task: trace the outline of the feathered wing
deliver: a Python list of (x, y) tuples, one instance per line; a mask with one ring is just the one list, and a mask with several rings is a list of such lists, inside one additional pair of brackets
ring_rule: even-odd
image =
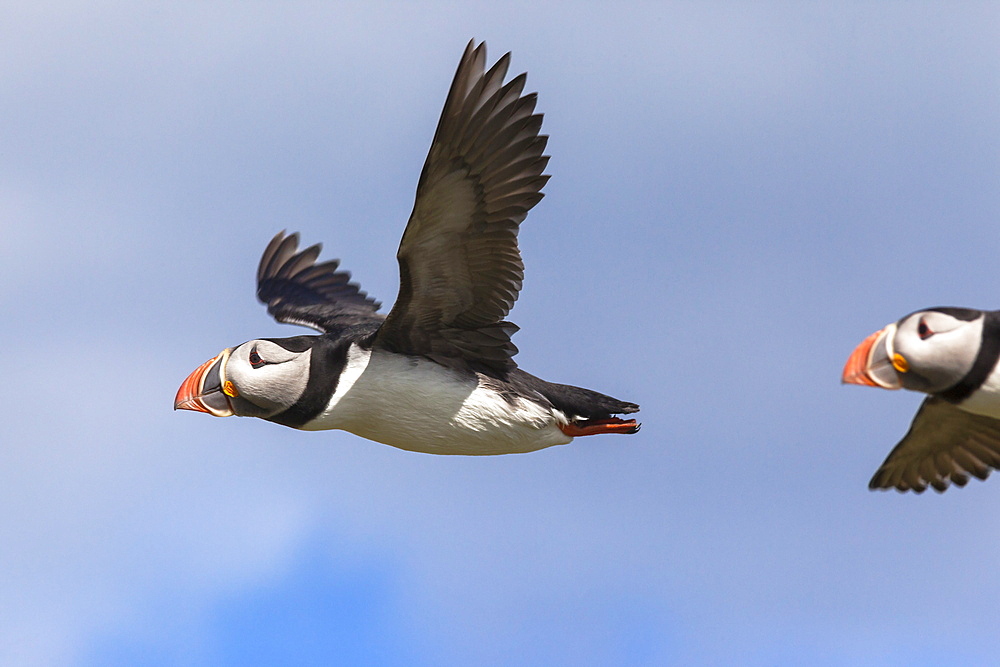
[(285, 235), (283, 230), (273, 238), (262, 255), (257, 274), (257, 298), (268, 307), (268, 312), (279, 322), (306, 326), (328, 333), (335, 333), (354, 326), (382, 321), (385, 317), (377, 313), (380, 304), (366, 295), (357, 284), (350, 282), (350, 273), (338, 270), (339, 260), (334, 260), (316, 264), (321, 248), (320, 243), (298, 252), (298, 234)]
[(542, 196), (541, 189), (549, 177), (542, 174), (549, 157), (541, 155), (548, 138), (539, 134), (543, 116), (534, 113), (536, 94), (522, 95), (526, 77), (523, 73), (504, 84), (510, 57), (507, 53), (486, 72), (486, 45), (470, 42), (458, 67), (418, 183), (415, 204), (397, 253), (400, 269), (400, 294), (376, 337), (376, 344), (394, 352), (426, 356), (446, 365), (467, 367), (503, 375), (516, 366), (511, 357), (518, 351), (509, 339), (518, 327), (503, 320), (516, 300), (523, 281), (523, 265), (517, 243), (518, 226)]
[(920, 494), (929, 486), (940, 492), (946, 490), (950, 483), (964, 487), (970, 476), (985, 480), (994, 468), (1000, 468), (1000, 420), (967, 412), (942, 399), (931, 396), (923, 402), (907, 434), (893, 450), (871, 480), (868, 488), (875, 489), (895, 488), (900, 491), (912, 490)]

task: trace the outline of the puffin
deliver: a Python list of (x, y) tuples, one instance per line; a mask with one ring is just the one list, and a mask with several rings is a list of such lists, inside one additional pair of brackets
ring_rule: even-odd
[(398, 297), (387, 314), (379, 313), (380, 304), (359, 288), (336, 260), (319, 262), (320, 244), (299, 251), (299, 234), (279, 232), (264, 249), (256, 276), (257, 297), (278, 322), (310, 327), (320, 334), (251, 340), (223, 351), (194, 370), (179, 387), (173, 407), (218, 416), (248, 416), (307, 431), (341, 429), (367, 439), (406, 450), (433, 454), (494, 455), (529, 452), (569, 443), (578, 436), (637, 433), (641, 424), (618, 416), (637, 412), (640, 406), (584, 388), (545, 381), (518, 368), (511, 337), (519, 328), (505, 319), (522, 289), (523, 267), (517, 241), (519, 225), (541, 198), (547, 175), (546, 135), (540, 134), (543, 114), (535, 113), (537, 93), (523, 94), (526, 73), (506, 81), (510, 52), (487, 69), (486, 45), (469, 42), (458, 66), (417, 185), (415, 202), (397, 252), (400, 276)]
[(962, 488), (972, 476), (984, 481), (993, 469), (1000, 467), (1000, 371), (997, 363), (1000, 358), (1000, 311), (984, 311), (970, 308), (936, 307), (912, 313), (868, 336), (850, 355), (842, 374), (842, 382), (893, 390), (903, 388), (927, 394), (907, 433), (891, 452), (870, 481), (869, 489), (923, 492), (929, 486), (940, 494), (952, 484)]

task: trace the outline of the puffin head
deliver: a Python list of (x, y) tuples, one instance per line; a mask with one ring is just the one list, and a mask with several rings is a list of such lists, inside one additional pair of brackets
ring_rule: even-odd
[(193, 371), (180, 386), (175, 399), (175, 409), (187, 409), (222, 417), (234, 415), (270, 419), (290, 409), (305, 392), (309, 377), (310, 364), (315, 336), (298, 336), (293, 338), (252, 340), (233, 348), (228, 348)]
[(872, 334), (856, 347), (846, 363), (842, 377), (842, 382), (891, 389), (903, 388), (931, 394), (940, 394), (955, 386), (967, 376), (972, 369), (981, 346), (985, 315), (984, 311), (962, 308), (938, 307), (912, 313)]

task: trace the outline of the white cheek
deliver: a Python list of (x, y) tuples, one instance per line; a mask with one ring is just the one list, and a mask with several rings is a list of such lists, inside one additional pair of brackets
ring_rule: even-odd
[(920, 340), (915, 331), (896, 341), (896, 352), (900, 353), (908, 363), (914, 374), (924, 379), (928, 386), (919, 389), (930, 392), (941, 391), (960, 381), (972, 368), (979, 345), (978, 332), (967, 327), (937, 334), (925, 340)]
[(294, 404), (304, 391), (308, 380), (311, 349), (287, 362), (278, 364), (270, 364), (254, 369), (248, 363), (242, 363), (236, 368), (232, 369), (230, 375), (242, 397), (260, 407), (271, 410), (284, 409)]

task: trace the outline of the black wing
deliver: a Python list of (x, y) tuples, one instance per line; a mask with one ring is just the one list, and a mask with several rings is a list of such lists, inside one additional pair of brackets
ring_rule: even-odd
[(261, 258), (257, 275), (257, 298), (268, 307), (268, 312), (279, 322), (308, 326), (327, 333), (335, 333), (356, 325), (382, 321), (384, 316), (377, 313), (380, 304), (366, 295), (357, 284), (349, 282), (350, 273), (338, 270), (339, 260), (334, 260), (316, 264), (322, 246), (318, 243), (298, 253), (298, 234), (285, 235), (283, 230), (270, 241)]
[(921, 494), (929, 485), (939, 492), (945, 491), (951, 482), (960, 487), (965, 486), (971, 475), (982, 480), (988, 477), (992, 469), (1000, 467), (1000, 420), (967, 412), (942, 399), (931, 396), (923, 402), (907, 434), (893, 450), (871, 480), (868, 488), (875, 489), (895, 488), (900, 491), (912, 490)]
[(505, 55), (487, 72), (485, 44), (469, 43), (456, 73), (417, 187), (415, 204), (397, 254), (400, 267), (400, 295), (377, 335), (376, 344), (395, 352), (426, 356), (448, 365), (486, 370), (503, 375), (516, 366), (511, 358), (517, 351), (509, 339), (518, 327), (503, 320), (516, 300), (523, 281), (523, 265), (517, 243), (518, 226), (542, 196), (541, 189), (549, 177), (542, 174), (549, 159), (542, 154), (548, 137), (540, 136), (542, 114), (534, 114), (536, 94), (521, 95), (527, 75), (521, 74), (504, 85), (510, 54)]

